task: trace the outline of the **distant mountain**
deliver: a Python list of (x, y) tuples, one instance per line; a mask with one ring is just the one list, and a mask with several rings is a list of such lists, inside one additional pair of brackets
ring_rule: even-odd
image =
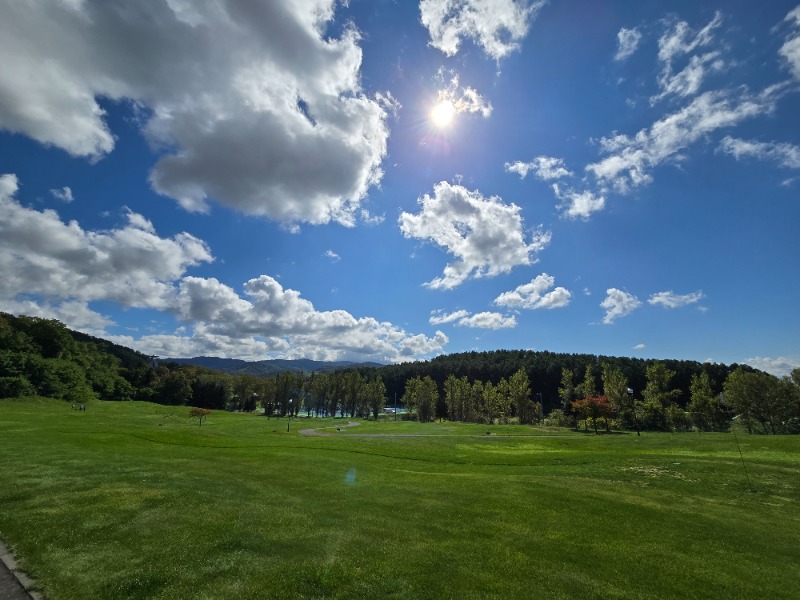
[(158, 359), (162, 362), (169, 362), (179, 364), (185, 364), (203, 367), (216, 370), (234, 372), (248, 364), (245, 360), (201, 356), (193, 358), (168, 358)]
[(283, 372), (301, 372), (305, 373), (318, 372), (328, 372), (353, 368), (381, 367), (386, 365), (374, 362), (366, 362), (360, 363), (349, 361), (317, 361), (309, 359), (298, 359), (294, 360), (276, 359), (250, 362), (238, 359), (229, 359), (203, 356), (192, 358), (169, 358), (159, 359), (163, 362), (173, 362), (179, 364), (188, 364), (228, 372), (234, 374), (246, 374), (262, 376), (271, 376)]

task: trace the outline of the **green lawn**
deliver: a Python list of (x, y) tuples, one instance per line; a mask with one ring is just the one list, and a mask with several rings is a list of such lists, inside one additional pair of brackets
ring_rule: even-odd
[[(285, 419), (214, 412), (201, 427), (188, 419), (188, 408), (139, 403), (91, 403), (86, 412), (72, 411), (65, 402), (45, 400), (0, 401), (0, 535), (16, 552), (20, 563), (51, 600), (81, 598), (438, 598), (798, 598), (800, 577), (800, 437), (739, 436), (752, 486), (751, 490), (732, 434), (641, 434), (600, 435), (459, 424), (370, 423), (336, 432), (345, 420), (297, 419), (287, 434)], [(331, 427), (329, 437), (299, 436), (304, 427)], [(407, 434), (366, 438), (362, 433)]]

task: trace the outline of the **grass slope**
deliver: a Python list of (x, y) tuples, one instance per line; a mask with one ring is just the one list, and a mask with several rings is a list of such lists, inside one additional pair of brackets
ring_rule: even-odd
[[(52, 600), (84, 598), (654, 598), (796, 598), (800, 583), (800, 437), (741, 437), (741, 444), (754, 491), (750, 490), (733, 437), (725, 434), (561, 435), (529, 429), (453, 424), (378, 423), (335, 432), (342, 420), (296, 420), (287, 434), (285, 420), (214, 412), (201, 427), (187, 418), (188, 409), (140, 403), (92, 403), (86, 412), (71, 411), (68, 404), (51, 400), (0, 401), (0, 536), (14, 548), (22, 565)], [(332, 427), (329, 437), (300, 437), (299, 428)], [(362, 433), (436, 434), (432, 436), (363, 437)]]

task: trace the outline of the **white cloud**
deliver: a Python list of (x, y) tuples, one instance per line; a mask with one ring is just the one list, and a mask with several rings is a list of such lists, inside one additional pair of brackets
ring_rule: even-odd
[(167, 308), (174, 298), (173, 282), (180, 278), (189, 267), (214, 260), (205, 242), (185, 232), (166, 239), (156, 235), (149, 221), (136, 213), (128, 212), (126, 226), (105, 231), (85, 231), (75, 220), (65, 224), (54, 210), (39, 211), (24, 207), (14, 198), (18, 185), (15, 175), (2, 175), (0, 179), (0, 272), (0, 298), (14, 299), (22, 294), (84, 302), (108, 300), (132, 307)]
[(283, 288), (273, 277), (262, 275), (248, 281), (244, 286), (245, 298), (241, 297), (231, 288), (212, 278), (185, 277), (181, 282), (175, 311), (184, 322), (195, 324), (195, 336), (225, 340), (244, 340), (251, 344), (262, 342), (271, 348), (285, 348), (284, 354), (293, 357), (322, 357), (326, 360), (340, 359), (396, 361), (441, 351), (449, 339), (442, 333), (437, 331), (433, 337), (409, 334), (388, 322), (380, 322), (370, 317), (356, 318), (344, 310), (319, 311), (297, 291)]
[(580, 218), (586, 220), (594, 213), (604, 209), (605, 205), (605, 197), (590, 191), (576, 192), (570, 189), (562, 190), (558, 184), (553, 184), (552, 186), (554, 193), (562, 202), (557, 206), (562, 212), (563, 216), (572, 219)]
[(458, 52), (462, 39), (471, 39), (484, 50), (487, 55), (498, 60), (519, 48), (519, 42), (527, 35), (530, 24), (548, 0), (420, 0), (421, 23), (429, 30), (430, 45), (451, 57)]
[(560, 287), (551, 290), (555, 284), (555, 280), (553, 276), (543, 273), (535, 278), (529, 283), (518, 286), (515, 290), (503, 293), (494, 300), (494, 304), (513, 308), (536, 309), (546, 309), (561, 308), (568, 305), (572, 295), (567, 289)]
[(688, 54), (700, 47), (706, 46), (713, 41), (713, 33), (722, 23), (722, 13), (717, 11), (711, 21), (699, 31), (695, 33), (686, 21), (674, 22), (671, 28), (659, 38), (659, 51), (658, 56), (661, 61), (668, 65), (674, 60), (682, 55)]
[(680, 295), (670, 291), (665, 291), (654, 294), (649, 298), (648, 303), (655, 306), (660, 306), (667, 309), (674, 309), (697, 303), (705, 296), (701, 291), (688, 294)]
[(373, 215), (366, 209), (362, 209), (360, 213), (360, 218), (361, 222), (367, 225), (373, 226), (382, 224), (385, 220), (385, 215)]
[(441, 311), (434, 311), (429, 318), (429, 323), (432, 325), (439, 325), (454, 322), (469, 316), (469, 312), (465, 310), (458, 310), (451, 313), (444, 313)]
[(659, 79), (659, 84), (662, 89), (661, 93), (651, 97), (651, 105), (669, 95), (674, 95), (684, 97), (697, 94), (706, 76), (711, 72), (717, 72), (726, 68), (719, 52), (715, 51), (691, 57), (687, 66), (679, 72), (674, 74), (667, 70)]
[(677, 73), (674, 72), (674, 61), (712, 43), (714, 39), (714, 31), (722, 24), (722, 14), (717, 10), (713, 19), (697, 33), (684, 21), (674, 22), (669, 30), (659, 38), (659, 51), (658, 56), (663, 65), (658, 81), (662, 91), (651, 99), (651, 104), (671, 94), (685, 96), (696, 94), (700, 87), (705, 76), (711, 71), (718, 71), (724, 68), (725, 64), (717, 50), (690, 57), (688, 66)]
[(64, 188), (56, 189), (50, 189), (50, 194), (55, 198), (66, 203), (70, 203), (74, 201), (74, 197), (71, 188), (67, 186), (62, 187)]
[(622, 61), (630, 57), (636, 50), (642, 38), (642, 34), (635, 28), (629, 29), (621, 28), (617, 34), (618, 42), (618, 48), (613, 59), (617, 61)]
[(733, 156), (738, 160), (748, 156), (761, 160), (773, 161), (786, 168), (800, 169), (800, 146), (787, 143), (750, 141), (726, 136), (720, 143), (719, 150)]
[[(480, 113), (484, 118), (488, 118), (491, 114), (493, 109), (491, 103), (478, 93), (474, 88), (461, 86), (459, 76), (451, 70), (447, 73), (441, 67), (434, 78), (444, 87), (438, 91), (437, 96), (438, 102), (449, 102), (456, 113)], [(445, 78), (449, 73), (450, 79), (448, 82)]]
[(640, 130), (635, 136), (615, 135), (600, 140), (602, 151), (609, 155), (596, 163), (589, 164), (585, 169), (594, 175), (602, 185), (610, 184), (621, 193), (652, 182), (651, 170), (670, 159), (674, 159), (681, 151), (719, 129), (734, 126), (746, 119), (772, 112), (777, 101), (786, 88), (785, 83), (769, 87), (757, 95), (744, 90), (734, 92), (720, 91), (706, 92), (698, 96), (680, 110), (657, 121), (647, 129)]
[(779, 50), (780, 55), (786, 60), (791, 71), (796, 79), (800, 80), (800, 5), (799, 5), (789, 12), (784, 20), (787, 21), (793, 25), (793, 31)]
[(472, 328), (491, 329), (513, 328), (517, 326), (516, 316), (507, 316), (494, 312), (484, 312), (473, 314), (465, 310), (458, 310), (451, 313), (445, 313), (441, 311), (434, 311), (428, 321), (433, 325), (453, 323), (459, 326)]
[(516, 316), (505, 316), (499, 313), (493, 312), (481, 312), (458, 320), (458, 325), (471, 328), (490, 329), (496, 330), (506, 328), (513, 328), (517, 326)]
[(333, 262), (338, 262), (342, 259), (341, 258), (337, 253), (332, 250), (329, 249), (322, 255), (328, 258)]
[(433, 289), (450, 289), (459, 285), (469, 278), (489, 277), (508, 272), (515, 266), (532, 264), (538, 260), (532, 256), (548, 245), (551, 237), (550, 233), (539, 230), (533, 232), (530, 243), (526, 242), (519, 205), (503, 203), (499, 197), (484, 198), (478, 190), (471, 191), (462, 186), (442, 181), (434, 186), (433, 196), (426, 194), (418, 200), (421, 210), (418, 214), (402, 213), (399, 219), (399, 225), (402, 233), (405, 237), (431, 241), (455, 256), (458, 260), (445, 266), (443, 275), (425, 284)]
[(521, 178), (525, 178), (530, 171), (537, 177), (543, 180), (552, 180), (570, 176), (574, 174), (567, 169), (562, 159), (544, 156), (540, 156), (535, 158), (530, 162), (526, 163), (519, 161), (512, 163), (505, 163), (505, 171), (519, 174)]
[(21, 299), (17, 300), (6, 298), (0, 298), (0, 311), (13, 314), (21, 314), (49, 319), (56, 319), (72, 329), (84, 332), (91, 335), (100, 336), (104, 335), (106, 327), (116, 324), (109, 318), (91, 309), (87, 302), (75, 301), (66, 301), (59, 304), (52, 304), (45, 302), (39, 302), (29, 299)]
[(352, 226), (361, 198), (383, 177), (380, 165), (387, 151), (387, 111), (397, 108), (388, 94), (368, 98), (359, 86), (361, 56), (358, 33), (350, 26), (337, 38), (324, 33), (334, 13), (335, 0), (240, 2), (210, 1), (191, 3), (173, 1), (136, 3), (136, 9), (122, 10), (114, 2), (13, 2), (6, 7), (0, 23), (0, 52), (4, 63), (0, 75), (0, 128), (18, 132), (74, 155), (97, 160), (113, 150), (116, 141), (97, 98), (128, 102), (142, 118), (143, 132), (161, 156), (150, 175), (152, 187), (192, 211), (207, 211), (212, 200), (247, 214), (260, 215), (286, 223), (325, 223), (333, 221)]
[(600, 304), (601, 308), (605, 309), (606, 313), (603, 319), (603, 324), (611, 324), (618, 318), (626, 316), (635, 310), (641, 305), (641, 301), (633, 295), (615, 288), (611, 288), (607, 290), (607, 295), (603, 302)]
[(633, 349), (638, 351), (646, 348), (646, 345), (643, 343), (639, 343), (634, 346)]
[(756, 357), (747, 358), (744, 362), (753, 367), (772, 374), (778, 377), (788, 376), (794, 368), (800, 368), (800, 359), (789, 357), (762, 357), (758, 356)]
[(129, 210), (125, 226), (105, 231), (85, 231), (75, 220), (65, 224), (54, 210), (38, 211), (21, 206), (15, 198), (19, 183), (14, 175), (0, 176), (0, 306), (0, 310), (58, 318), (68, 325), (100, 336), (113, 321), (89, 307), (92, 301), (110, 301), (126, 307), (157, 309), (173, 315), (189, 327), (190, 333), (157, 334), (138, 338), (119, 336), (110, 339), (150, 354), (172, 357), (210, 355), (262, 359), (271, 356), (393, 361), (416, 358), (440, 352), (449, 339), (438, 330), (432, 337), (409, 333), (391, 324), (368, 317), (356, 318), (344, 310), (319, 311), (297, 291), (283, 288), (275, 279), (264, 274), (245, 283), (245, 298), (216, 279), (187, 276), (187, 268), (214, 260), (206, 243), (185, 232), (170, 238), (160, 238), (149, 220)]

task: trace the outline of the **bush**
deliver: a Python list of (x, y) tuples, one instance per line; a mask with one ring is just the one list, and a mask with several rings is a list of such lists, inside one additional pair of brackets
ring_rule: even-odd
[(35, 395), (36, 391), (33, 385), (23, 376), (16, 376), (12, 377), (0, 377), (0, 398), (11, 398)]

